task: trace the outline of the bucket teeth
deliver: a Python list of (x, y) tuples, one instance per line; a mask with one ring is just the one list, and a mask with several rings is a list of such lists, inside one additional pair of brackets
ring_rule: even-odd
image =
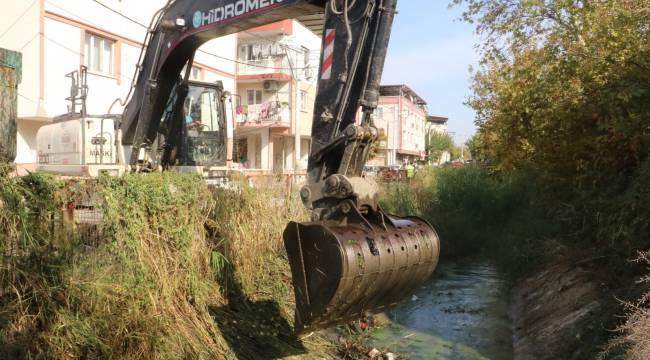
[(390, 217), (385, 226), (373, 226), (372, 232), (360, 225), (331, 226), (323, 222), (301, 223), (291, 222), (284, 231), (284, 241), (291, 267), (296, 303), (296, 332), (302, 332), (323, 328), (346, 321), (361, 318), (365, 312), (381, 312), (394, 305), (431, 276), (437, 264), (439, 255), (439, 238), (432, 226), (422, 219)]

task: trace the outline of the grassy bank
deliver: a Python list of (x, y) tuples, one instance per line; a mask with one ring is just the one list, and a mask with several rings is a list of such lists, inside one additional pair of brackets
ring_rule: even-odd
[[(288, 264), (281, 245), (281, 232), (286, 221), (304, 216), (298, 203), (284, 200), (278, 191), (244, 189), (239, 193), (208, 190), (198, 177), (170, 173), (106, 178), (97, 181), (65, 183), (52, 177), (38, 173), (22, 178), (0, 177), (0, 241), (2, 260), (0, 271), (0, 349), (9, 358), (122, 358), (145, 359), (189, 358), (270, 358), (294, 355), (332, 357), (338, 349), (318, 335), (301, 340), (291, 334), (293, 297)], [(62, 210), (73, 204), (94, 204), (101, 214), (96, 223), (74, 225)]]
[[(431, 168), (421, 172), (409, 183), (386, 184), (381, 205), (390, 212), (419, 215), (431, 222), (440, 233), (443, 257), (455, 257), (476, 254), (490, 254), (502, 268), (515, 277), (556, 262), (589, 264), (599, 270), (594, 273), (603, 290), (603, 306), (608, 312), (596, 316), (589, 330), (595, 338), (601, 339), (595, 354), (606, 346), (607, 338), (616, 337), (616, 333), (609, 330), (620, 324), (620, 337), (612, 341), (609, 354), (627, 354), (630, 358), (646, 359), (649, 355), (650, 334), (648, 330), (650, 290), (635, 281), (646, 274), (643, 264), (648, 260), (648, 248), (650, 208), (650, 163), (647, 161), (630, 176), (612, 180), (608, 187), (585, 191), (562, 191), (546, 184), (534, 176), (522, 174), (491, 174), (476, 167), (454, 168)], [(621, 324), (621, 317), (625, 311), (620, 300), (628, 301), (627, 321)], [(643, 254), (641, 262), (632, 260)]]
[(428, 168), (419, 172), (410, 183), (392, 183), (386, 184), (381, 200), (382, 205), (389, 213), (418, 215), (430, 221), (439, 233), (442, 240), (442, 257), (456, 257), (479, 253), (496, 255), (513, 266), (530, 265), (540, 260), (540, 239), (551, 239), (556, 229), (550, 227), (541, 208), (535, 205), (535, 187), (531, 178), (523, 175), (513, 176), (492, 176), (477, 167), (466, 167), (461, 169), (447, 168)]

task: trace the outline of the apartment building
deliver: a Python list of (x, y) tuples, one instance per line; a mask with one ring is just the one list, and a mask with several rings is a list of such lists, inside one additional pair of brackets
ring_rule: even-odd
[[(18, 138), (16, 163), (19, 169), (33, 169), (37, 160), (36, 147), (36, 133), (39, 127), (52, 121), (54, 117), (68, 112), (68, 102), (64, 99), (69, 96), (71, 83), (66, 75), (85, 65), (88, 69), (88, 86), (87, 113), (92, 114), (121, 113), (123, 109), (118, 99), (125, 100), (131, 86), (148, 25), (154, 13), (165, 4), (166, 0), (131, 1), (113, 0), (31, 0), (14, 2), (0, 11), (0, 47), (21, 52), (23, 57), (23, 78), (18, 90)], [(238, 99), (228, 114), (228, 139), (236, 146), (229, 146), (229, 158), (236, 159), (232, 167), (270, 172), (277, 166), (282, 170), (303, 167), (308, 150), (311, 121), (310, 107), (314, 97), (313, 69), (318, 66), (320, 39), (317, 35), (293, 19), (241, 33), (226, 36), (207, 42), (197, 52), (191, 74), (192, 79), (208, 82), (222, 81), (225, 89)], [(293, 156), (295, 148), (300, 156)]]
[(321, 38), (296, 20), (286, 20), (256, 28), (237, 34), (238, 42), (237, 90), (238, 98), (235, 120), (235, 142), (233, 159), (238, 167), (246, 173), (285, 173), (305, 172), (310, 146), (310, 139), (314, 100), (316, 91), (316, 75), (320, 54)]
[(406, 85), (381, 85), (379, 103), (374, 116), (374, 122), (380, 133), (385, 135), (379, 148), (378, 155), (369, 161), (369, 164), (383, 166), (402, 165), (408, 162), (414, 162), (423, 160), (426, 154), (425, 141), (426, 122), (428, 117), (427, 110), (427, 103), (416, 93)]
[(429, 115), (426, 122), (426, 130), (427, 136), (435, 132), (445, 134), (448, 132), (448, 118), (446, 117), (437, 116)]

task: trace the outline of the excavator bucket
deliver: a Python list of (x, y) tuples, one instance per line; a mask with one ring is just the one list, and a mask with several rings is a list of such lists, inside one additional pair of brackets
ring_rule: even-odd
[(284, 232), (284, 241), (291, 268), (296, 302), (295, 328), (298, 333), (323, 328), (346, 321), (361, 318), (365, 312), (374, 313), (383, 311), (394, 305), (430, 277), (437, 264), (439, 255), (439, 238), (433, 227), (424, 220), (415, 217), (403, 218), (386, 216), (384, 226), (350, 224), (329, 226), (326, 222), (298, 223), (290, 222)]

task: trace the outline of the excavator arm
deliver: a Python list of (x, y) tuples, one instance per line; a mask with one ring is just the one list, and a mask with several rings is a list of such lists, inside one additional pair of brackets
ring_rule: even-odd
[(133, 169), (142, 167), (142, 160), (158, 149), (152, 148), (159, 133), (164, 132), (165, 143), (156, 145), (163, 151), (161, 166), (173, 165), (175, 149), (180, 142), (178, 126), (159, 127), (165, 110), (180, 107), (187, 91), (189, 73), (196, 50), (208, 40), (284, 19), (324, 13), (323, 44), (312, 128), (312, 145), (308, 163), (308, 179), (299, 196), (311, 213), (312, 222), (306, 223), (290, 222), (284, 232), (284, 241), (291, 268), (296, 301), (296, 330), (300, 332), (323, 327), (360, 317), (366, 312), (381, 311), (393, 305), (431, 275), (438, 261), (439, 241), (435, 230), (423, 219), (388, 216), (377, 202), (377, 184), (363, 176), (363, 168), (368, 158), (371, 144), (379, 137), (371, 116), (378, 103), (380, 82), (397, 0), (171, 0), (153, 19), (134, 90), (125, 110), (121, 127), (123, 144), (132, 146), (130, 162)]

